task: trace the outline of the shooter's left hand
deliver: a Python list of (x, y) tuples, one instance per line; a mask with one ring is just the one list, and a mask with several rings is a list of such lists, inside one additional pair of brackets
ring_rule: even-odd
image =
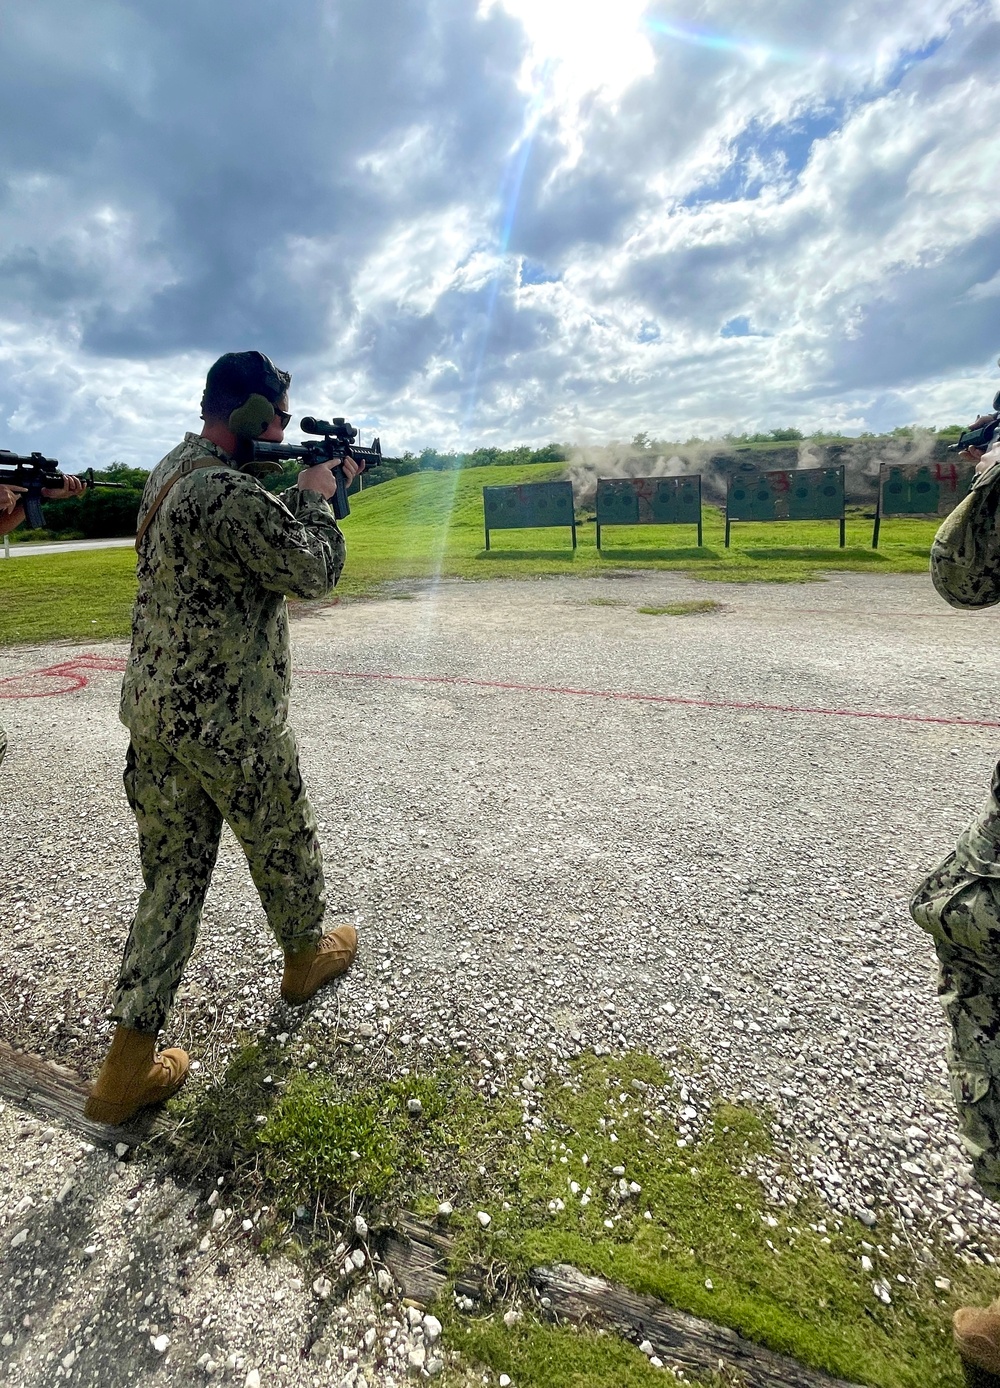
[(359, 474), (364, 471), (364, 462), (359, 462), (349, 455), (346, 455), (341, 465), (345, 480), (348, 488)]
[(80, 477), (73, 475), (66, 475), (60, 488), (42, 488), (42, 497), (51, 500), (60, 500), (81, 495), (84, 490), (84, 482)]

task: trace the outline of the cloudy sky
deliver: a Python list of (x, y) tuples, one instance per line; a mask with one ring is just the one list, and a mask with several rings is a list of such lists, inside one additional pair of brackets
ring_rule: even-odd
[(967, 420), (986, 406), (1000, 380), (1000, 0), (482, 0), (36, 0), (6, 7), (2, 35), (0, 182), (0, 448), (54, 454), (72, 467), (123, 459), (148, 467), (194, 423), (205, 369), (220, 352), (257, 346), (294, 373), (292, 406), (306, 413), (344, 413), (393, 453), (409, 448), (626, 439), (641, 429), (663, 438), (774, 427), (872, 429)]

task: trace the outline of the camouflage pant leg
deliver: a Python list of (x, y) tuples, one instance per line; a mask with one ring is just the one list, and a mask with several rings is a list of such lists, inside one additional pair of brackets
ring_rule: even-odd
[(970, 1156), (977, 1181), (988, 1197), (1000, 1201), (1000, 850), (1000, 811), (995, 774), (993, 792), (980, 815), (963, 834), (956, 847), (917, 888), (909, 904), (914, 920), (932, 935), (940, 964), (939, 995), (951, 1032), (947, 1053), (951, 1092), (957, 1106), (962, 1140)]
[(162, 1026), (195, 943), (203, 903), (215, 861), (223, 817), (242, 846), (270, 926), (282, 948), (294, 952), (315, 943), (321, 935), (326, 900), (317, 822), (302, 784), (294, 735), (286, 728), (239, 763), (189, 743), (172, 749), (133, 739), (126, 771), (126, 792), (136, 816), (145, 886), (127, 946), (111, 1015), (136, 1030), (155, 1032)]
[(0, 764), (2, 764), (5, 754), (7, 746), (7, 736), (4, 729), (0, 725)]
[(214, 763), (205, 753), (196, 754), (207, 778), (203, 782), (241, 845), (271, 929), (284, 950), (294, 952), (315, 944), (321, 935), (326, 906), (325, 885), (317, 822), (301, 778), (295, 734), (287, 727), (264, 742), (237, 766)]
[(137, 820), (144, 888), (125, 948), (111, 1014), (119, 1024), (154, 1035), (164, 1023), (197, 938), (203, 903), (217, 855), (223, 817), (193, 772), (160, 744), (134, 739), (128, 750), (124, 779), (126, 795)]

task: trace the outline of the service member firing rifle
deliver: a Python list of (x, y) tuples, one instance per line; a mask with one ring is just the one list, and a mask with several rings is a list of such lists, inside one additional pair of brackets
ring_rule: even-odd
[[(351, 924), (323, 932), (326, 899), (317, 824), (300, 776), (295, 737), (287, 722), (290, 679), (290, 651), (285, 596), (321, 598), (335, 585), (344, 566), (345, 544), (333, 507), (364, 465), (352, 456), (350, 426), (323, 436), (334, 443), (285, 448), (290, 376), (257, 351), (225, 354), (209, 370), (202, 402), (203, 430), (190, 434), (155, 467), (145, 487), (136, 539), (138, 584), (130, 652), (119, 713), (131, 735), (124, 776), (126, 794), (136, 818), (145, 886), (129, 934), (110, 1013), (118, 1028), (86, 1107), (89, 1118), (120, 1125), (142, 1107), (168, 1098), (183, 1084), (190, 1063), (183, 1049), (154, 1050), (195, 940), (224, 822), (228, 822), (246, 855), (267, 919), (285, 955), (281, 996), (299, 1005), (352, 964), (358, 940)], [(255, 478), (291, 454), (306, 463), (294, 486), (276, 497)]]

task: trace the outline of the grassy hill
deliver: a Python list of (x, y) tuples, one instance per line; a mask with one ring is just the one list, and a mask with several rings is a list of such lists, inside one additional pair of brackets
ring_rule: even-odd
[(596, 574), (612, 566), (681, 570), (708, 579), (788, 581), (807, 579), (824, 569), (890, 572), (924, 572), (936, 522), (924, 520), (884, 521), (879, 551), (871, 551), (872, 522), (859, 507), (849, 512), (846, 549), (839, 550), (836, 522), (734, 525), (730, 550), (724, 548), (724, 520), (718, 508), (704, 507), (704, 547), (697, 548), (695, 527), (606, 527), (603, 552), (598, 554), (594, 524), (578, 524), (578, 550), (573, 554), (568, 528), (491, 532), (491, 552), (484, 551), (482, 487), (556, 480), (566, 474), (562, 464), (412, 474), (381, 485), (352, 498), (352, 514), (344, 523), (350, 555), (341, 587), (346, 593), (364, 591), (379, 580), (445, 576), (482, 579), (544, 573)]
[[(847, 522), (847, 548), (839, 550), (836, 522), (735, 525), (730, 550), (723, 548), (724, 524), (719, 509), (705, 506), (703, 548), (697, 548), (695, 527), (607, 527), (602, 554), (597, 551), (594, 524), (578, 524), (578, 550), (572, 552), (569, 528), (492, 532), (490, 554), (484, 550), (482, 486), (554, 480), (564, 475), (565, 465), (557, 463), (413, 473), (351, 497), (352, 513), (343, 526), (348, 542), (348, 564), (338, 591), (345, 596), (370, 596), (385, 582), (450, 577), (479, 580), (553, 574), (597, 575), (612, 569), (633, 568), (682, 571), (707, 580), (750, 581), (807, 581), (830, 569), (893, 573), (925, 573), (935, 520), (893, 520), (884, 522), (879, 551), (871, 550), (872, 520), (854, 507)], [(58, 639), (100, 639), (127, 635), (134, 588), (134, 555), (130, 548), (0, 560), (0, 644)]]

